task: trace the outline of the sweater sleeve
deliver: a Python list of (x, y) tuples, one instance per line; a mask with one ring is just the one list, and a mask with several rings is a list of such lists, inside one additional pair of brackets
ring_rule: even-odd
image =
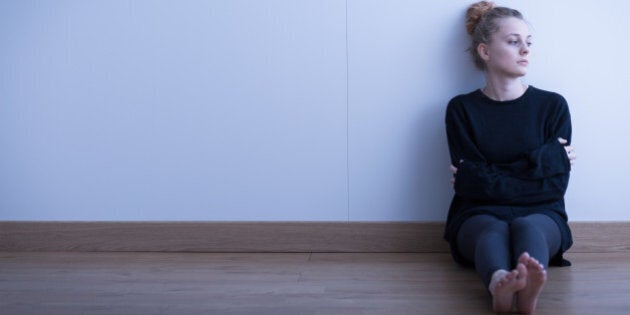
[(523, 179), (502, 171), (494, 166), (481, 163), (470, 162), (465, 160), (457, 165), (459, 165), (455, 183), (455, 192), (459, 195), (465, 198), (477, 200), (490, 201), (500, 204), (532, 204), (553, 201), (561, 199), (566, 191), (568, 185), (569, 173), (560, 174), (540, 179)]
[(546, 142), (541, 146), (533, 150), (524, 153), (515, 161), (511, 163), (496, 165), (502, 170), (511, 175), (524, 179), (541, 179), (570, 172), (571, 166), (565, 150), (564, 145), (559, 143), (558, 138), (565, 138), (568, 142), (566, 145), (570, 144), (572, 132), (570, 113), (565, 99), (558, 95), (558, 99), (545, 124), (545, 132)]
[(570, 119), (565, 101), (547, 120), (545, 130), (547, 140), (545, 144), (529, 152), (525, 152), (516, 160), (507, 164), (490, 164), (480, 152), (471, 136), (470, 125), (461, 106), (456, 100), (452, 100), (448, 107), (446, 116), (447, 134), (452, 163), (458, 168), (455, 184), (455, 192), (462, 197), (471, 199), (510, 204), (527, 204), (551, 201), (559, 199), (563, 197), (568, 184), (570, 165), (563, 146), (557, 141), (557, 137), (562, 137), (570, 141), (571, 131)]

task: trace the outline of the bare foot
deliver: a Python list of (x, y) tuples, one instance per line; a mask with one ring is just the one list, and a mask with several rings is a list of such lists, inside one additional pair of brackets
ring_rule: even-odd
[(511, 312), (515, 293), (524, 289), (527, 284), (527, 270), (525, 265), (519, 263), (516, 268), (510, 272), (503, 270), (498, 270), (493, 275), (489, 287), (490, 292), (493, 297), (493, 310), (500, 313)]
[(518, 262), (526, 266), (527, 272), (527, 283), (524, 289), (517, 293), (517, 310), (522, 313), (532, 313), (536, 307), (538, 297), (542, 290), (547, 278), (547, 273), (542, 264), (537, 260), (525, 252), (519, 257)]

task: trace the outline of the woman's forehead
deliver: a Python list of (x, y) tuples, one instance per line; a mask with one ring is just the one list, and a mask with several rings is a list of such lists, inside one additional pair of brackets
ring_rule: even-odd
[(498, 35), (503, 36), (515, 35), (523, 37), (530, 37), (531, 35), (529, 31), (529, 28), (526, 22), (521, 19), (516, 18), (512, 17), (502, 19), (499, 23), (499, 28)]

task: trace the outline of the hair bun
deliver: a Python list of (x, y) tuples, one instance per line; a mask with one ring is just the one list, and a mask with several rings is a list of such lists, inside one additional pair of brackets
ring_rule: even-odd
[(476, 27), (483, 15), (487, 12), (491, 10), (495, 7), (494, 3), (490, 1), (481, 1), (471, 5), (468, 9), (466, 13), (466, 28), (469, 35), (472, 35)]

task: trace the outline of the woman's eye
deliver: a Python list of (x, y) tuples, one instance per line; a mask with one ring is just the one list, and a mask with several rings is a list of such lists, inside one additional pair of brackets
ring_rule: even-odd
[(520, 42), (514, 40), (510, 40), (508, 43), (511, 45), (516, 45)]
[(527, 46), (530, 47), (532, 44), (532, 42), (527, 42)]

